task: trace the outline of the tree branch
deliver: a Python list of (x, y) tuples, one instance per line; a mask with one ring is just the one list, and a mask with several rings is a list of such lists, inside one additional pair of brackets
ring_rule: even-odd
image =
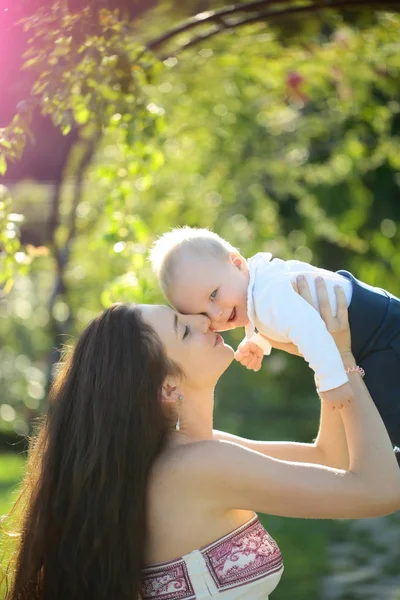
[(77, 209), (82, 196), (82, 192), (85, 172), (90, 164), (97, 146), (97, 144), (101, 136), (101, 132), (97, 131), (90, 140), (88, 140), (87, 145), (76, 175), (73, 200), (69, 218), (69, 223), (67, 240), (65, 246), (69, 248), (76, 235)]
[[(372, 8), (400, 10), (400, 0), (305, 0), (307, 4), (293, 6), (293, 0), (258, 0), (260, 1), (241, 4), (226, 8), (198, 14), (147, 43), (146, 48), (152, 52), (163, 47), (170, 41), (182, 34), (202, 28), (206, 25), (215, 26), (211, 31), (197, 35), (187, 42), (181, 45), (175, 50), (164, 54), (161, 59), (173, 56), (183, 51), (215, 36), (224, 31), (255, 23), (301, 13), (324, 10), (371, 7)], [(245, 17), (234, 20), (231, 18), (245, 13)], [(287, 5), (279, 10), (275, 10), (283, 5)]]
[(274, 4), (287, 4), (289, 0), (259, 0), (257, 1), (238, 5), (213, 11), (209, 11), (198, 14), (188, 19), (183, 23), (171, 29), (164, 34), (153, 40), (147, 44), (147, 48), (153, 51), (160, 46), (165, 44), (168, 40), (173, 38), (182, 33), (185, 33), (204, 24), (214, 23), (219, 21), (224, 17), (242, 13), (243, 12), (254, 12), (259, 9)]
[[(53, 313), (56, 301), (58, 297), (62, 296), (67, 305), (67, 288), (65, 280), (65, 272), (70, 260), (71, 246), (76, 236), (77, 214), (77, 208), (81, 200), (85, 173), (91, 162), (91, 161), (101, 134), (99, 130), (87, 142), (76, 173), (73, 199), (68, 219), (68, 233), (63, 247), (55, 247), (54, 256), (56, 263), (56, 272), (53, 286), (48, 303), (48, 307), (50, 318), (50, 322), (49, 326), (52, 334), (52, 348), (50, 352), (49, 359), (47, 381), (47, 394), (49, 390), (53, 376), (53, 368), (60, 358), (59, 337), (66, 334), (71, 329), (72, 321), (72, 315), (69, 316), (67, 321), (61, 323), (56, 320)], [(58, 213), (54, 222), (60, 223), (60, 217)]]

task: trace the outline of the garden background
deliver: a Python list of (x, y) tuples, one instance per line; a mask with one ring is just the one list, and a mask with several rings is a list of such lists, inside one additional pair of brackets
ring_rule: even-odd
[[(0, 515), (8, 511), (24, 467), (25, 437), (44, 408), (53, 369), (63, 345), (70, 344), (92, 317), (115, 301), (150, 302), (163, 301), (147, 260), (148, 248), (157, 236), (172, 227), (185, 224), (212, 228), (249, 256), (263, 249), (285, 259), (296, 258), (333, 270), (345, 268), (367, 282), (400, 295), (400, 26), (399, 3), (340, 3), (358, 6), (322, 11), (320, 2), (242, 2), (234, 7), (223, 1), (156, 2), (26, 0), (16, 7), (0, 0), (0, 174)], [(282, 548), (286, 569), (273, 600), (400, 599), (400, 515), (380, 519), (334, 522), (263, 517), (263, 522)], [(251, 373), (234, 363), (217, 388), (215, 427), (255, 439), (311, 441), (317, 432), (319, 405), (311, 373), (302, 360), (274, 350), (259, 373)], [(234, 346), (241, 340), (241, 330), (225, 335)]]

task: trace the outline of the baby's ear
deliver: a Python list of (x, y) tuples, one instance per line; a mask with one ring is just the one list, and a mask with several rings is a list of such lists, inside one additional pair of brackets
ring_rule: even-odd
[(239, 254), (235, 252), (231, 252), (229, 255), (229, 259), (232, 264), (237, 268), (240, 270), (243, 270), (246, 264), (246, 262), (244, 258)]

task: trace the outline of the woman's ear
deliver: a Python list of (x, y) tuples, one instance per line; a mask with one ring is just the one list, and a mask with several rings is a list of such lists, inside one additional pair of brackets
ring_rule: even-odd
[(182, 401), (183, 397), (180, 389), (179, 384), (175, 378), (167, 377), (162, 387), (161, 398), (162, 402), (170, 403), (174, 403), (178, 401)]

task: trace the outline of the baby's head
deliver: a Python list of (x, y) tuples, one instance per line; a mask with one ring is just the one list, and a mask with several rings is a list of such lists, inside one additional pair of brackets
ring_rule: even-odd
[(155, 243), (151, 252), (151, 261), (164, 295), (179, 312), (186, 314), (205, 314), (211, 319), (211, 328), (221, 331), (243, 326), (248, 322), (247, 311), (247, 290), (249, 279), (247, 262), (236, 248), (216, 234), (206, 229), (182, 227), (163, 234)]

